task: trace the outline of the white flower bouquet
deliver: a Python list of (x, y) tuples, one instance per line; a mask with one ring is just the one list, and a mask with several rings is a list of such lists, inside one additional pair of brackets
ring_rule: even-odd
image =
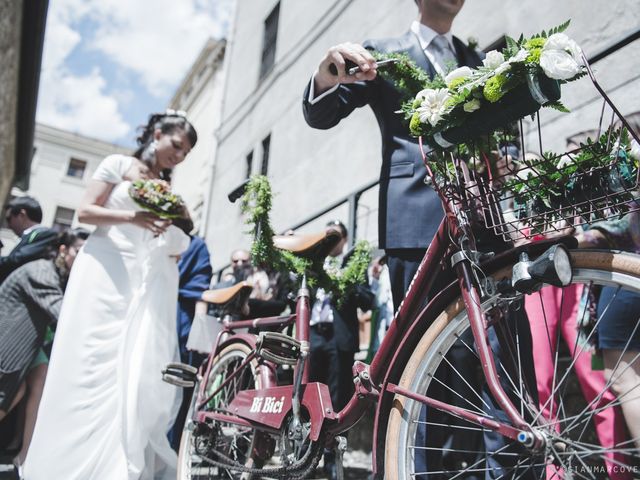
[(162, 218), (173, 219), (183, 217), (185, 206), (183, 199), (178, 195), (171, 192), (170, 184), (164, 180), (156, 179), (140, 179), (133, 182), (129, 188), (129, 195), (138, 206), (157, 215)]

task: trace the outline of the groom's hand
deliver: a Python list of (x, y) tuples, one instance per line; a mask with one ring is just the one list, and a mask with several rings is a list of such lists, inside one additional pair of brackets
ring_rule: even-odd
[[(376, 62), (371, 53), (360, 44), (350, 43), (344, 43), (330, 48), (318, 66), (318, 70), (314, 78), (314, 90), (316, 96), (331, 88), (339, 83), (353, 83), (357, 81), (372, 80), (376, 77), (377, 71)], [(349, 75), (346, 66), (347, 59), (360, 67), (361, 71), (353, 75)]]

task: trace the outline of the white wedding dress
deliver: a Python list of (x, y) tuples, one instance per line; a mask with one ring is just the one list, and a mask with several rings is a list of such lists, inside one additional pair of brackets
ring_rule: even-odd
[[(180, 389), (162, 382), (161, 371), (169, 362), (178, 360), (176, 309), (178, 286), (178, 272), (175, 258), (169, 257), (185, 250), (190, 242), (188, 236), (173, 226), (156, 239), (149, 231), (130, 224), (97, 227), (77, 256), (68, 284), (56, 332), (51, 360), (33, 438), (24, 467), (24, 477), (28, 480), (175, 480), (177, 459), (168, 442), (166, 435), (174, 420), (181, 396)], [(132, 157), (112, 154), (100, 164), (92, 178), (116, 184), (104, 207), (127, 210), (139, 209), (128, 195), (129, 182), (122, 177), (132, 164)]]

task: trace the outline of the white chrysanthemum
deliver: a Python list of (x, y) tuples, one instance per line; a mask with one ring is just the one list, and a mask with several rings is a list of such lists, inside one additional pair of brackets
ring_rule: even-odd
[(440, 89), (426, 89), (419, 93), (422, 94), (422, 103), (416, 111), (418, 113), (420, 121), (423, 123), (435, 126), (448, 111), (446, 104), (449, 97), (448, 89), (442, 88)]
[(449, 85), (455, 80), (461, 78), (468, 78), (472, 73), (472, 69), (467, 66), (464, 66), (457, 68), (446, 75), (445, 80), (445, 84)]
[(496, 50), (492, 50), (487, 53), (485, 58), (483, 61), (483, 65), (488, 68), (495, 69), (502, 64), (505, 60), (504, 55), (500, 52)]

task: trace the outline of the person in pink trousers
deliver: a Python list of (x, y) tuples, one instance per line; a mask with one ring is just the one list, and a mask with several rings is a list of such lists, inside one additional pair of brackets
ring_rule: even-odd
[[(580, 302), (583, 291), (583, 285), (572, 285), (563, 289), (551, 286), (543, 287), (539, 293), (525, 296), (525, 307), (530, 323), (535, 360), (535, 368), (540, 407), (545, 418), (553, 422), (560, 407), (557, 402), (557, 398), (551, 398), (554, 385), (554, 367), (560, 335), (568, 347), (576, 374), (585, 400), (590, 403), (599, 396), (606, 384), (603, 372), (592, 369), (591, 352), (587, 350), (579, 343), (577, 321), (580, 314)], [(619, 406), (604, 408), (617, 400), (609, 389), (591, 408), (596, 409), (603, 409), (594, 415), (593, 419), (600, 444), (605, 449), (612, 449), (626, 440), (625, 423)], [(628, 461), (621, 452), (606, 453), (606, 461), (610, 478), (616, 480), (632, 479), (631, 471), (615, 467), (622, 465), (628, 465)], [(547, 467), (547, 478), (558, 477), (553, 467)], [(560, 378), (555, 378), (556, 385)]]

